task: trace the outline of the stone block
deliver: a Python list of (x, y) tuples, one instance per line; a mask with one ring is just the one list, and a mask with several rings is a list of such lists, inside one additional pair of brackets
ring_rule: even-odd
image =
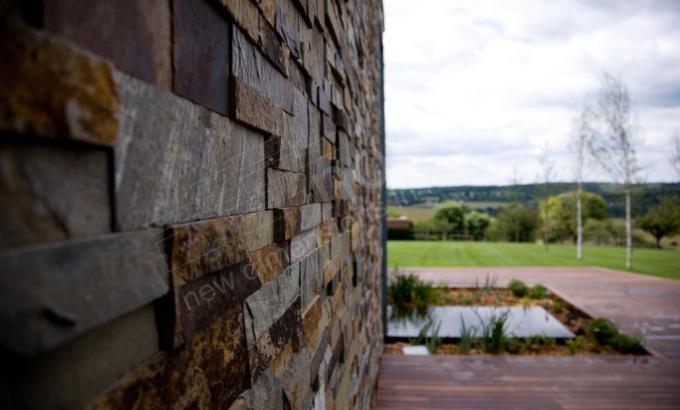
[(354, 153), (353, 146), (350, 142), (349, 136), (343, 131), (339, 131), (338, 134), (337, 144), (338, 146), (338, 158), (340, 163), (343, 167), (350, 168), (352, 167), (352, 158), (354, 157)]
[(279, 6), (276, 11), (276, 19), (275, 23), (276, 31), (283, 40), (290, 50), (291, 56), (299, 60), (302, 56), (300, 32), (301, 32), (301, 18), (292, 1), (284, 1), (279, 3)]
[(310, 229), (321, 223), (321, 204), (311, 204), (298, 207), (284, 208), (279, 208), (274, 210), (274, 218), (276, 226), (275, 235), (277, 241), (287, 240), (303, 231)]
[(153, 305), (148, 305), (141, 308), (94, 329), (46, 353), (34, 356), (25, 356), (11, 355), (4, 364), (4, 370), (11, 374), (8, 385), (11, 403), (18, 408), (43, 408), (47, 402), (55, 408), (82, 408), (98, 394), (122, 377), (134, 370), (158, 352), (158, 340)]
[(74, 0), (44, 1), (44, 27), (49, 31), (61, 36), (94, 53), (112, 61), (117, 68), (135, 77), (153, 84), (162, 89), (170, 91), (172, 86), (171, 35), (171, 24), (170, 3), (165, 0), (121, 0), (113, 2), (105, 0), (96, 0), (85, 2)]
[(259, 274), (260, 281), (264, 284), (266, 284), (280, 274), (290, 263), (289, 244), (288, 242), (276, 242), (254, 252), (250, 255), (249, 259)]
[(201, 277), (205, 274), (216, 272), (235, 264), (243, 261), (253, 252), (273, 242), (273, 211), (268, 211), (259, 212), (216, 219), (193, 223), (170, 226), (168, 236), (170, 243), (170, 266), (173, 277), (174, 288), (180, 287)]
[(264, 96), (270, 99), (277, 106), (289, 114), (294, 114), (293, 107), (293, 89), (283, 75), (267, 61), (257, 48), (253, 45), (239, 29), (235, 28), (233, 32), (232, 51), (232, 74), (261, 93)]
[(311, 384), (309, 378), (309, 366), (311, 359), (310, 352), (304, 348), (293, 356), (280, 380), (282, 385), (285, 397), (291, 409), (307, 409), (311, 403)]
[(31, 142), (7, 142), (0, 145), (0, 197), (9, 199), (3, 205), (3, 212), (0, 218), (0, 246), (13, 246), (77, 238), (110, 232), (111, 227), (111, 216), (109, 174), (109, 156), (104, 150), (78, 147), (67, 147), (38, 144)]
[(255, 128), (258, 130), (281, 137), (286, 137), (284, 114), (272, 101), (257, 90), (246, 83), (235, 77), (232, 84), (234, 97), (233, 102), (233, 118), (238, 121)]
[(116, 77), (122, 106), (122, 119), (121, 132), (114, 152), (115, 162), (116, 223), (118, 228), (125, 230), (154, 225), (182, 222), (264, 210), (264, 142), (262, 136), (238, 124), (177, 97), (119, 73)]
[(239, 305), (262, 286), (258, 273), (252, 264), (242, 262), (188, 283), (180, 287), (175, 287), (175, 304), (176, 314), (174, 337), (174, 345), (179, 346), (192, 338), (194, 334), (207, 327), (217, 317), (228, 311), (235, 305)]
[(232, 0), (220, 0), (221, 4), (233, 18), (237, 24), (252, 41), (257, 41), (259, 37), (259, 32), (260, 16), (257, 8), (254, 3), (250, 1)]
[(323, 274), (320, 262), (320, 249), (316, 249), (307, 256), (301, 260), (301, 306), (303, 310), (306, 310), (322, 290), (322, 284)]
[(157, 245), (158, 239), (162, 238), (160, 230), (148, 230), (100, 236), (94, 239), (66, 242), (41, 246), (9, 249), (0, 254), (0, 263), (3, 267), (3, 272), (0, 276), (0, 325), (3, 330), (0, 340), (4, 346), (16, 352), (32, 354), (53, 348), (88, 330), (147, 304), (168, 291), (167, 271), (161, 249)]
[(297, 235), (291, 239), (291, 261), (297, 261), (306, 256), (316, 249), (320, 245), (318, 229), (310, 229)]
[(54, 139), (68, 139), (101, 145), (114, 145), (118, 132), (118, 97), (110, 65), (106, 62), (74, 47), (63, 40), (13, 22), (4, 24), (0, 29), (0, 54), (5, 63), (0, 65), (0, 78), (3, 85), (0, 89), (0, 130)]
[(310, 180), (309, 185), (311, 201), (316, 202), (326, 202), (334, 200), (334, 185), (331, 161), (322, 157), (318, 157), (314, 160), (309, 162), (309, 176)]
[(173, 24), (174, 92), (194, 102), (224, 115), (228, 114), (229, 102), (229, 83), (228, 79), (230, 62), (229, 48), (231, 29), (229, 22), (207, 1), (201, 1), (173, 0)]
[(272, 324), (270, 328), (265, 330), (262, 336), (258, 339), (248, 344), (249, 349), (248, 352), (251, 376), (255, 380), (263, 370), (273, 364), (282, 352), (290, 345), (293, 350), (297, 351), (299, 347), (300, 331), (301, 326), (300, 317), (300, 303), (299, 298), (285, 311), (285, 313)]
[(260, 49), (266, 57), (280, 72), (286, 76), (288, 76), (288, 50), (272, 26), (269, 24), (264, 16), (260, 16), (259, 29), (259, 36), (258, 45)]
[(261, 338), (274, 324), (277, 320), (283, 316), (300, 294), (300, 263), (294, 263), (287, 268), (276, 278), (264, 286), (245, 300), (246, 317), (245, 317), (247, 333), (249, 344)]
[(304, 174), (289, 172), (268, 168), (267, 171), (267, 209), (291, 207), (301, 205), (306, 202), (306, 180)]
[(214, 317), (208, 327), (195, 335), (183, 348), (159, 355), (148, 364), (138, 369), (115, 385), (88, 406), (92, 409), (130, 408), (153, 409), (166, 408), (170, 402), (181, 408), (229, 408), (239, 395), (250, 387), (246, 345), (243, 327), (242, 305), (235, 304), (218, 317)]
[(305, 173), (306, 150), (298, 147), (294, 143), (290, 137), (280, 137), (272, 135), (267, 135), (265, 142), (265, 153), (266, 165), (269, 167), (287, 171), (300, 172)]

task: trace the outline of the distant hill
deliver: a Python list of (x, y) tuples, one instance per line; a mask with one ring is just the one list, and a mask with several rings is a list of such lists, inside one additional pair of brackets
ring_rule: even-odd
[[(537, 184), (525, 184), (514, 186), (455, 186), (405, 189), (388, 189), (388, 204), (395, 206), (426, 207), (433, 206), (446, 201), (455, 201), (465, 203), (472, 207), (486, 212), (495, 215), (501, 207), (514, 202), (520, 202), (535, 207), (537, 203), (536, 198), (544, 188)], [(658, 203), (662, 196), (680, 196), (680, 183), (648, 183), (635, 185), (634, 189), (633, 206), (635, 215), (642, 215), (652, 206)], [(624, 217), (624, 205), (622, 188), (620, 184), (588, 182), (584, 184), (584, 191), (592, 192), (602, 196), (607, 202), (608, 206), (607, 210), (610, 217)], [(551, 183), (546, 190), (552, 195), (567, 192), (574, 189), (574, 183)]]

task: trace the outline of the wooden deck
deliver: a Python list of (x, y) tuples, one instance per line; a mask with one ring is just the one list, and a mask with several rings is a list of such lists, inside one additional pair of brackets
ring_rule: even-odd
[(592, 315), (612, 318), (626, 333), (643, 333), (647, 346), (655, 353), (652, 357), (596, 356), (570, 356), (566, 357), (534, 356), (436, 356), (423, 357), (384, 355), (381, 362), (376, 405), (378, 409), (660, 409), (680, 409), (680, 281), (675, 281), (596, 268), (417, 268), (402, 271), (414, 271), (427, 280), (457, 286), (472, 286), (476, 280), (483, 284), (487, 275), (497, 278), (499, 287), (512, 278), (518, 278), (530, 283), (543, 283)]
[(430, 356), (421, 357), (413, 356), (384, 355), (381, 360), (376, 409), (631, 409), (680, 409), (680, 361), (654, 358), (635, 359), (622, 357), (598, 358), (593, 357), (507, 356), (498, 357)]

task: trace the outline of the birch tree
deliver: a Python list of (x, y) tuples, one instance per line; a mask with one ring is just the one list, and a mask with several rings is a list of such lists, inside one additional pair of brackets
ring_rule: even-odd
[(542, 202), (539, 206), (541, 213), (541, 218), (543, 222), (543, 239), (546, 252), (549, 250), (549, 244), (551, 225), (551, 217), (548, 205), (548, 199), (550, 196), (550, 183), (553, 182), (555, 175), (555, 164), (551, 156), (548, 144), (546, 144), (541, 152), (539, 159), (540, 166), (539, 185), (539, 201)]
[(635, 122), (633, 104), (627, 86), (619, 79), (605, 73), (602, 79), (601, 88), (598, 93), (593, 112), (592, 119), (589, 124), (590, 132), (588, 143), (590, 154), (612, 178), (616, 182), (623, 185), (625, 201), (626, 249), (626, 266), (629, 270), (632, 266), (632, 234), (633, 226), (631, 210), (631, 192), (633, 184), (638, 180), (640, 169), (637, 163), (634, 140)]
[(584, 104), (583, 108), (579, 115), (574, 118), (572, 125), (572, 131), (570, 145), (570, 150), (573, 157), (574, 169), (574, 176), (576, 184), (576, 216), (577, 238), (576, 256), (578, 260), (582, 259), (583, 227), (582, 194), (583, 175), (585, 166), (587, 145), (590, 132), (589, 125), (591, 121), (591, 116), (592, 110), (588, 104)]

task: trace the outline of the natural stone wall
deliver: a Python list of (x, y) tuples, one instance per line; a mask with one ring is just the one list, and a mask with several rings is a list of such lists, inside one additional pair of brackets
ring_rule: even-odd
[(381, 201), (384, 166), (382, 155), (382, 6), (379, 0), (27, 0), (11, 0), (0, 3), (0, 175), (0, 354), (2, 359), (0, 402), (3, 408), (69, 408), (341, 409), (370, 407), (382, 345), (381, 302)]

